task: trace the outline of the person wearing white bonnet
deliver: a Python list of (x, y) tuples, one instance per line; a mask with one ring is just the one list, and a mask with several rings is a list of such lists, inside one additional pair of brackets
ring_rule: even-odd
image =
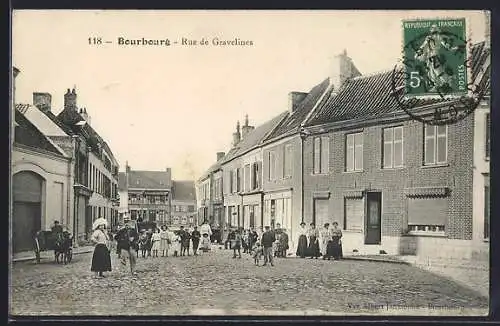
[(104, 218), (100, 218), (93, 222), (93, 227), (94, 231), (91, 237), (92, 242), (95, 243), (95, 247), (92, 259), (91, 270), (97, 274), (95, 276), (104, 277), (103, 272), (111, 271), (111, 261), (110, 252), (108, 246), (109, 242), (109, 238), (105, 228), (107, 226), (107, 222)]

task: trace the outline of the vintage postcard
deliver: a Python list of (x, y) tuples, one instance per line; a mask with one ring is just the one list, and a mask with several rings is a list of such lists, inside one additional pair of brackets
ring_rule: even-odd
[(10, 257), (9, 312), (12, 319), (22, 316), (137, 316), (222, 315), (369, 316), (388, 315), (421, 316), (484, 316), (489, 314), (490, 174), (490, 12), (476, 11), (355, 11), (115, 10), (14, 10), (12, 16), (12, 83), (10, 181)]

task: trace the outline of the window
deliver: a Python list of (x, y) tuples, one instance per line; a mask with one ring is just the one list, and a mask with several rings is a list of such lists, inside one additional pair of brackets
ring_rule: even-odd
[(446, 163), (447, 159), (447, 126), (445, 125), (439, 126), (425, 125), (424, 129), (424, 165), (433, 165)]
[(484, 239), (489, 239), (490, 237), (490, 184), (489, 175), (485, 176), (484, 197)]
[(246, 164), (244, 170), (244, 183), (245, 185), (244, 190), (246, 191), (250, 191), (251, 189), (251, 175), (250, 164)]
[(395, 168), (403, 166), (403, 127), (395, 127), (391, 128), (387, 128), (383, 129), (383, 168)]
[(283, 165), (284, 168), (283, 175), (286, 179), (287, 178), (292, 176), (292, 159), (293, 151), (292, 153), (293, 148), (291, 144), (287, 144), (284, 148)]
[(327, 174), (329, 171), (329, 137), (315, 137), (314, 140), (313, 156), (314, 174)]
[(276, 156), (274, 152), (269, 152), (268, 160), (269, 164), (269, 180), (276, 180)]
[(485, 157), (489, 159), (490, 157), (490, 117), (490, 113), (486, 113), (486, 116), (485, 121), (486, 119), (485, 126), (486, 131), (485, 142)]
[(256, 162), (252, 164), (252, 170), (251, 189), (253, 190), (261, 188), (260, 187), (261, 181), (261, 162)]
[(346, 171), (350, 172), (355, 171), (362, 171), (363, 167), (363, 133), (356, 133), (354, 134), (350, 134), (346, 135)]
[(234, 191), (234, 171), (230, 170), (232, 171), (229, 171), (229, 193), (233, 193)]
[(445, 226), (447, 217), (448, 205), (448, 198), (438, 198), (427, 197), (423, 198), (408, 198), (408, 230), (410, 234), (422, 234), (445, 235)]
[(240, 192), (242, 189), (242, 181), (241, 183), (242, 175), (240, 167), (235, 170), (236, 174), (236, 192)]

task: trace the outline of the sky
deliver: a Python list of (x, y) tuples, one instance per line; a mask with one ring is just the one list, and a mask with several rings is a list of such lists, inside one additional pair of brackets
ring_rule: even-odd
[[(120, 165), (120, 171), (124, 171), (126, 162), (135, 170), (161, 170), (171, 167), (173, 179), (197, 179), (216, 159), (216, 151), (229, 151), (237, 120), (242, 123), (247, 113), (250, 125), (257, 126), (287, 110), (289, 91), (307, 91), (328, 77), (331, 67), (331, 58), (345, 50), (361, 73), (368, 74), (393, 68), (401, 57), (402, 43), (402, 19), (467, 17), (472, 42), (483, 41), (485, 31), (484, 14), (480, 11), (167, 11), (117, 11), (23, 10), (14, 12), (12, 31), (12, 64), (21, 71), (16, 80), (16, 103), (32, 103), (32, 92), (49, 92), (52, 96), (52, 111), (57, 114), (62, 110), (64, 94), (68, 88), (76, 86), (78, 106), (86, 108), (91, 118), (91, 125), (108, 143)], [(171, 46), (119, 46), (118, 37), (126, 39), (170, 39)], [(252, 46), (216, 46), (211, 43), (214, 38), (226, 40), (252, 41)], [(210, 45), (182, 45), (182, 38), (199, 41), (206, 38)], [(112, 42), (99, 45), (89, 44), (89, 37)]]

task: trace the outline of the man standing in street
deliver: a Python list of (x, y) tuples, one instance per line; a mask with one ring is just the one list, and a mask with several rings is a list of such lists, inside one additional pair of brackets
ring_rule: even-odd
[(191, 237), (193, 245), (193, 252), (196, 257), (197, 253), (197, 252), (201, 236), (200, 232), (197, 230), (197, 226), (195, 224), (194, 229), (191, 234)]
[(138, 246), (138, 242), (139, 236), (136, 230), (130, 223), (134, 222), (130, 222), (116, 234), (117, 245), (121, 250), (120, 256), (121, 264), (126, 265), (127, 257), (130, 263), (130, 270), (132, 275), (136, 275), (135, 269)]
[(269, 226), (265, 226), (265, 232), (262, 234), (261, 243), (263, 247), (264, 258), (264, 262), (263, 266), (265, 266), (268, 262), (273, 266), (274, 266), (273, 261), (273, 243), (277, 240), (273, 231), (271, 231)]

